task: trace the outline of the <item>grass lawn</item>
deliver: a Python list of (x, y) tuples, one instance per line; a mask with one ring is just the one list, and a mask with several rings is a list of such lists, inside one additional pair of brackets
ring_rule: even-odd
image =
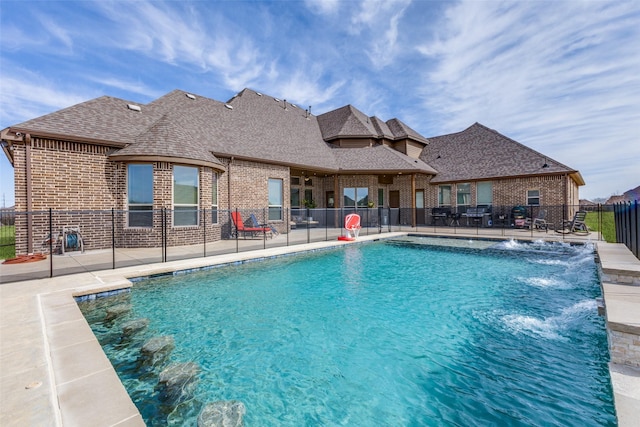
[(601, 224), (598, 223), (598, 212), (588, 212), (585, 221), (588, 227), (592, 230), (601, 232), (604, 240), (611, 243), (616, 243), (616, 232), (615, 227), (614, 212), (601, 212)]
[(0, 226), (0, 260), (9, 259), (15, 257), (15, 226)]

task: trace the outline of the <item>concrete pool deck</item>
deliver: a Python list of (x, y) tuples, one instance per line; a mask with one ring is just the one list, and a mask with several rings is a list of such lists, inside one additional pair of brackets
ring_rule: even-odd
[[(114, 370), (81, 313), (73, 297), (131, 287), (130, 278), (203, 267), (214, 264), (227, 263), (350, 244), (336, 241), (325, 241), (315, 243), (275, 247), (260, 250), (197, 258), (76, 274), (51, 278), (10, 283), (0, 285), (0, 426), (143, 426), (144, 422), (119, 380)], [(640, 350), (640, 263), (623, 245), (595, 242), (597, 246), (602, 275), (602, 284), (609, 327), (624, 333), (635, 333), (637, 343), (630, 343)], [(610, 363), (610, 368), (619, 426), (638, 426), (640, 418), (640, 360), (633, 359), (636, 365)], [(405, 236), (407, 232), (362, 236), (359, 242)], [(461, 233), (455, 236), (473, 239), (489, 237)], [(632, 355), (632, 349), (612, 348), (621, 354)]]

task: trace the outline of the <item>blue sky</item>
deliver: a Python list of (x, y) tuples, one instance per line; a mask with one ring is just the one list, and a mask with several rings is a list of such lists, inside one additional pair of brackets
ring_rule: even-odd
[[(0, 9), (0, 129), (104, 94), (144, 104), (176, 88), (225, 102), (245, 86), (299, 104), (317, 114), (348, 104), (384, 120), (397, 117), (427, 137), (460, 131), (477, 121), (581, 172), (588, 185), (581, 188), (581, 198), (609, 197), (640, 185), (640, 1), (462, 1), (452, 2), (399, 0), (383, 1), (167, 1), (0, 1)], [(0, 163), (1, 192), (6, 206), (13, 205), (13, 170), (3, 154)]]

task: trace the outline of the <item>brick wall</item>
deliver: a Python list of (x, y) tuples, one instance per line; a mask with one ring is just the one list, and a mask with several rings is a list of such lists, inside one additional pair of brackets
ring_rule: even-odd
[[(31, 239), (31, 250), (35, 252), (47, 251), (48, 247), (43, 245), (49, 234), (48, 209), (54, 209), (57, 215), (52, 221), (52, 229), (55, 233), (61, 231), (63, 226), (81, 226), (82, 234), (87, 233), (87, 241), (92, 242), (92, 248), (105, 248), (104, 241), (108, 239), (110, 244), (110, 233), (104, 222), (111, 219), (102, 210), (110, 209), (115, 206), (116, 200), (113, 185), (116, 165), (106, 159), (111, 147), (35, 138), (31, 142), (30, 156), (31, 162), (31, 215), (18, 215), (16, 222), (16, 254), (26, 254), (29, 250), (27, 223), (30, 219), (33, 224)], [(27, 197), (27, 145), (15, 144), (14, 149), (14, 167), (16, 212), (26, 212), (28, 208)]]
[[(218, 224), (211, 223), (211, 204), (212, 176), (216, 171), (209, 167), (199, 167), (199, 207), (208, 211), (201, 212), (199, 225), (188, 227), (173, 227), (171, 214), (173, 191), (173, 164), (164, 162), (153, 162), (154, 196), (154, 219), (152, 228), (131, 228), (127, 226), (127, 163), (109, 161), (108, 156), (113, 147), (35, 138), (31, 142), (32, 196), (32, 213), (29, 217), (23, 214), (16, 217), (16, 254), (27, 253), (27, 221), (33, 222), (32, 249), (37, 252), (49, 250), (41, 245), (49, 233), (48, 209), (53, 209), (56, 214), (51, 224), (54, 233), (69, 225), (80, 225), (87, 249), (111, 248), (113, 237), (118, 247), (159, 247), (162, 243), (162, 208), (168, 209), (167, 226), (167, 243), (171, 246), (209, 242), (228, 237), (231, 226), (227, 210), (240, 209), (244, 219), (252, 212), (262, 221), (266, 220), (268, 201), (268, 179), (273, 178), (282, 180), (284, 216), (288, 212), (290, 200), (290, 167), (226, 158), (220, 159), (228, 171), (218, 174)], [(394, 176), (391, 184), (380, 184), (376, 175), (312, 175), (308, 185), (301, 176), (300, 197), (304, 199), (304, 189), (311, 189), (318, 208), (324, 208), (327, 191), (335, 191), (335, 207), (342, 207), (344, 187), (368, 188), (370, 201), (378, 205), (378, 188), (384, 191), (384, 207), (389, 205), (390, 191), (400, 191), (400, 207), (414, 207), (414, 190), (424, 190), (426, 208), (438, 205), (438, 185), (430, 184), (431, 176), (419, 174), (400, 174)], [(577, 206), (578, 194), (577, 186), (569, 177), (550, 176), (544, 177), (506, 179), (493, 181), (493, 206), (526, 204), (527, 189), (539, 189), (541, 205), (562, 205), (565, 201), (565, 193)], [(16, 212), (27, 212), (26, 145), (16, 144), (14, 151), (14, 166), (16, 195)], [(414, 220), (411, 211), (405, 209), (401, 213), (400, 223), (411, 224)], [(271, 222), (281, 232), (286, 231), (287, 218), (281, 222)], [(475, 183), (471, 183), (471, 204), (476, 204)], [(456, 184), (452, 184), (452, 201), (455, 207)], [(573, 215), (572, 211), (559, 214), (569, 218)], [(112, 237), (112, 221), (116, 228)]]

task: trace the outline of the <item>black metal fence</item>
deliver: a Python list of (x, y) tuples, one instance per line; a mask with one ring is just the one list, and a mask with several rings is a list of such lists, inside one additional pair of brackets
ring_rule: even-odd
[[(569, 223), (580, 206), (474, 206), (453, 208), (442, 206), (415, 209), (407, 208), (377, 208), (355, 207), (338, 209), (318, 208), (282, 208), (264, 207), (252, 209), (175, 211), (167, 209), (140, 212), (115, 210), (93, 210), (18, 212), (12, 213), (15, 252), (18, 256), (35, 253), (47, 255), (40, 261), (0, 266), (0, 283), (163, 262), (308, 243), (335, 240), (346, 232), (343, 227), (346, 215), (357, 212), (361, 218), (360, 235), (371, 235), (402, 231), (448, 235), (474, 235), (480, 237), (540, 238), (551, 237), (563, 239), (569, 234), (556, 234), (555, 231), (572, 234), (561, 226)], [(596, 213), (599, 230), (604, 207), (599, 207)]]
[(624, 243), (636, 257), (640, 259), (639, 240), (640, 242), (640, 216), (638, 212), (638, 201), (634, 201), (633, 203), (618, 203), (614, 205), (615, 220), (616, 228), (616, 241), (619, 243)]

